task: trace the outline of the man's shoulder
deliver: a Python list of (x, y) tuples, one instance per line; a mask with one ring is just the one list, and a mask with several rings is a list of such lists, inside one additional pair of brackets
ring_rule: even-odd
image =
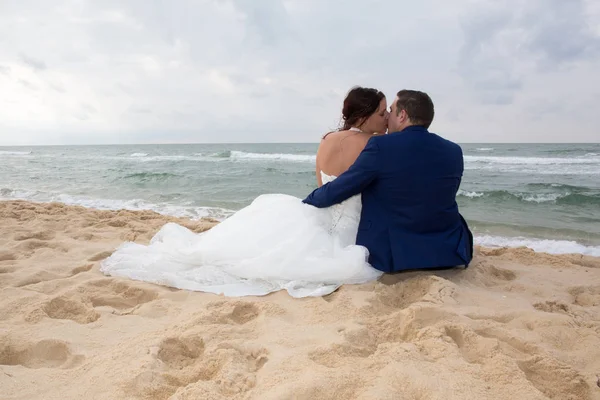
[(460, 145), (450, 140), (443, 137), (436, 133), (430, 132), (430, 136), (431, 134), (440, 144), (445, 146), (449, 148), (448, 149), (456, 151), (462, 153), (462, 149)]
[(387, 135), (373, 135), (373, 136), (369, 138), (366, 144), (365, 148), (372, 148), (379, 149), (383, 142), (384, 144), (386, 139)]

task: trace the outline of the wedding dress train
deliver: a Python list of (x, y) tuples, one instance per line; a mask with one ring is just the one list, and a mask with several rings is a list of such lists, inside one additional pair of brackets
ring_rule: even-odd
[[(293, 297), (322, 296), (331, 293), (343, 284), (357, 284), (375, 280), (383, 273), (368, 265), (368, 249), (355, 244), (361, 209), (361, 196), (357, 195), (337, 205), (324, 209), (319, 209), (303, 203), (299, 198), (282, 194), (266, 194), (258, 197), (249, 205), (206, 232), (197, 234), (177, 224), (168, 223), (159, 230), (148, 245), (129, 242), (123, 244), (101, 264), (101, 271), (107, 275), (123, 277), (182, 289), (234, 296), (263, 295), (284, 289)], [(336, 179), (321, 172), (324, 183)]]

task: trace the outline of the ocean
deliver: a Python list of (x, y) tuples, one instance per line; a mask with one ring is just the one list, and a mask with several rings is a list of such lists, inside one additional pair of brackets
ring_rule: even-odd
[[(21, 199), (44, 202), (53, 201), (102, 209), (154, 210), (164, 214), (194, 218), (207, 217), (223, 219), (247, 205), (258, 195), (266, 193), (285, 193), (303, 198), (316, 187), (314, 162), (318, 144), (180, 144), (174, 145), (57, 146), (39, 147), (0, 147), (0, 200)], [(478, 244), (489, 246), (527, 246), (535, 250), (553, 253), (578, 253), (600, 256), (600, 144), (461, 144), (465, 157), (465, 171), (458, 199), (461, 211), (471, 226)]]

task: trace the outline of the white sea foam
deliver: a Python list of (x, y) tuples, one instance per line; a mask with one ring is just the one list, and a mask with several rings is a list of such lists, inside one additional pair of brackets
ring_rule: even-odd
[[(50, 193), (28, 190), (17, 190), (2, 188), (0, 192), (0, 200), (14, 200), (18, 199), (42, 202), (51, 202), (55, 201), (70, 205), (74, 205), (103, 210), (117, 210), (121, 209), (132, 210), (152, 210), (161, 214), (192, 219), (198, 219), (206, 217), (223, 220), (232, 215), (236, 211), (214, 207), (201, 207), (189, 205), (177, 205), (166, 203), (155, 204), (139, 199), (122, 200), (116, 199), (96, 199), (88, 197), (78, 197), (67, 194)], [(600, 246), (587, 246), (574, 241), (560, 240), (550, 240), (520, 237), (506, 237), (487, 235), (477, 235), (474, 240), (476, 244), (487, 247), (527, 247), (539, 252), (544, 252), (552, 254), (563, 254), (574, 253), (600, 257)], [(472, 193), (475, 198), (480, 194), (474, 192), (465, 192), (467, 196)]]
[(33, 153), (30, 151), (6, 151), (0, 150), (0, 155), (29, 155)]
[(556, 200), (569, 196), (571, 194), (568, 192), (566, 193), (556, 193), (534, 194), (516, 194), (516, 196), (520, 198), (524, 201), (529, 202), (541, 203), (556, 202)]
[(147, 153), (135, 152), (137, 153), (133, 153), (129, 156), (132, 157), (147, 157), (148, 155)]
[(549, 175), (600, 175), (600, 157), (573, 157), (569, 158), (549, 157), (510, 157), (488, 156), (476, 156), (464, 155), (465, 170), (481, 170), (486, 171)]
[(231, 151), (230, 158), (237, 160), (277, 160), (282, 161), (305, 162), (316, 162), (316, 155), (283, 154), (275, 153), (253, 153), (238, 151)]
[(205, 217), (213, 218), (219, 220), (223, 220), (232, 215), (235, 211), (222, 208), (214, 207), (201, 207), (189, 205), (177, 205), (166, 203), (152, 203), (139, 199), (122, 200), (118, 199), (107, 199), (84, 197), (78, 197), (67, 194), (55, 193), (47, 193), (39, 191), (17, 190), (4, 188), (0, 190), (0, 200), (26, 200), (40, 202), (59, 202), (69, 205), (73, 205), (103, 210), (130, 210), (134, 211), (151, 210), (161, 214), (178, 217), (183, 217), (193, 219), (199, 219)]
[(586, 246), (574, 241), (560, 240), (556, 240), (534, 239), (522, 237), (513, 237), (513, 238), (497, 236), (484, 235), (474, 237), (474, 242), (479, 245), (486, 247), (527, 247), (537, 252), (543, 252), (551, 254), (570, 254), (572, 253), (600, 257), (600, 246)]
[(460, 196), (462, 196), (472, 198), (477, 198), (482, 197), (486, 194), (483, 193), (471, 191), (467, 191), (460, 189), (459, 190), (457, 194)]
[(467, 191), (460, 189), (457, 194), (459, 196), (471, 198), (471, 199), (485, 197), (512, 196), (516, 197), (526, 202), (542, 203), (555, 202), (559, 199), (569, 196), (571, 194), (570, 192), (562, 193), (540, 193), (536, 194), (530, 193), (522, 193), (500, 192), (483, 192)]
[(563, 157), (565, 158), (549, 157), (511, 157), (489, 156), (474, 156), (464, 155), (464, 161), (472, 163), (490, 163), (497, 164), (520, 165), (554, 165), (577, 164), (600, 164), (600, 158), (571, 158)]
[(493, 151), (495, 149), (493, 148), (487, 148), (483, 147), (485, 148), (477, 148), (475, 149), (476, 151), (485, 152)]

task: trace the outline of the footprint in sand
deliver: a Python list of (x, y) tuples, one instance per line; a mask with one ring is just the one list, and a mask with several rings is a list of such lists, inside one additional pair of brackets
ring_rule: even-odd
[(542, 302), (534, 303), (533, 307), (537, 310), (550, 313), (562, 313), (569, 314), (570, 312), (569, 306), (567, 304), (557, 301), (546, 301)]
[(0, 266), (0, 274), (6, 274), (14, 272), (17, 270), (17, 267), (13, 265), (14, 266)]
[(508, 312), (509, 313), (486, 314), (488, 313), (469, 313), (465, 314), (466, 317), (476, 321), (479, 320), (484, 320), (491, 321), (503, 324), (506, 324), (514, 320), (517, 316), (517, 314)]
[(88, 282), (80, 286), (80, 290), (83, 296), (89, 300), (93, 307), (109, 307), (119, 311), (131, 309), (154, 300), (158, 297), (158, 292), (135, 286), (128, 282), (118, 281), (110, 278)]
[(200, 337), (179, 338), (174, 337), (163, 340), (160, 345), (157, 355), (157, 358), (171, 368), (177, 369), (181, 369), (192, 364), (204, 353), (205, 347), (204, 340)]
[(125, 384), (125, 392), (133, 397), (166, 399), (181, 389), (191, 393), (201, 393), (204, 383), (210, 381), (212, 386), (217, 385), (222, 395), (229, 396), (246, 392), (254, 387), (256, 383), (255, 374), (266, 364), (268, 352), (264, 349), (250, 349), (227, 344), (220, 345), (208, 352), (203, 339), (198, 335), (171, 337), (164, 340), (159, 345), (156, 359), (162, 367), (155, 366), (137, 375), (133, 381)]
[(448, 325), (444, 328), (446, 336), (447, 336), (454, 342), (463, 358), (469, 363), (480, 364), (484, 363), (486, 359), (490, 358), (499, 347), (499, 344), (497, 340), (486, 338), (471, 330), (467, 327), (462, 325)]
[(93, 264), (86, 264), (75, 268), (71, 270), (71, 276), (74, 276), (81, 273), (90, 271), (93, 267)]
[(34, 274), (25, 277), (19, 280), (12, 285), (15, 287), (23, 287), (36, 284), (42, 282), (50, 281), (66, 277), (55, 273), (47, 271), (42, 270), (34, 273)]
[(241, 301), (237, 302), (225, 301), (219, 301), (217, 302), (209, 303), (206, 308), (211, 312), (207, 315), (202, 316), (198, 321), (202, 323), (217, 324), (244, 325), (256, 319), (261, 314), (261, 310), (255, 304)]
[(44, 306), (43, 310), (49, 318), (56, 319), (66, 319), (74, 321), (81, 324), (87, 324), (95, 321), (101, 316), (98, 312), (81, 302), (64, 296), (61, 296), (53, 299)]
[(516, 273), (514, 271), (507, 269), (501, 268), (494, 266), (490, 265), (489, 267), (488, 265), (487, 271), (491, 276), (501, 281), (512, 281), (516, 279), (517, 277)]
[(585, 380), (583, 376), (569, 366), (560, 362), (552, 357), (546, 356), (536, 355), (525, 360), (518, 361), (517, 365), (525, 375), (528, 381), (536, 388), (550, 399), (579, 400), (587, 400), (592, 398), (591, 393), (591, 388)]
[(20, 365), (30, 369), (49, 368), (60, 368), (67, 369), (72, 368), (80, 364), (85, 358), (80, 355), (72, 355), (67, 343), (57, 340), (43, 340), (36, 343), (30, 343), (23, 340), (17, 341), (12, 341), (7, 338), (3, 338), (0, 342), (0, 365), (7, 365), (11, 366)]
[(424, 275), (419, 275), (390, 285), (378, 286), (375, 297), (369, 300), (372, 304), (375, 312), (379, 312), (383, 314), (389, 314), (389, 308), (398, 310), (406, 308), (415, 303), (424, 302), (439, 304), (446, 302), (453, 302), (452, 297), (454, 293), (455, 287), (450, 281), (436, 276)]
[(579, 287), (574, 287), (569, 289), (568, 292), (573, 298), (572, 304), (580, 306), (585, 307), (594, 307), (600, 305), (600, 286), (581, 286)]
[(260, 313), (259, 309), (253, 304), (247, 303), (235, 304), (233, 311), (227, 316), (227, 319), (236, 324), (241, 325), (245, 324), (257, 318)]
[(158, 297), (158, 293), (151, 290), (134, 286), (127, 282), (123, 282), (110, 279), (101, 279), (95, 281), (87, 282), (77, 286), (74, 290), (54, 298), (41, 307), (35, 310), (29, 317), (29, 321), (36, 321), (41, 313), (50, 318), (71, 320), (81, 324), (86, 324), (97, 321), (101, 315), (99, 311), (103, 308), (107, 308), (112, 314), (125, 315), (129, 314), (135, 310), (141, 305), (151, 302)]
[(17, 259), (17, 255), (15, 253), (7, 251), (0, 251), (0, 261), (13, 261)]
[(55, 242), (35, 239), (28, 239), (20, 242), (16, 247), (18, 251), (28, 258), (33, 256), (36, 251), (40, 249), (50, 249), (58, 251), (65, 253), (68, 252), (68, 248), (60, 244)]
[(499, 346), (498, 349), (502, 354), (515, 360), (519, 360), (544, 353), (544, 350), (537, 344), (521, 338), (512, 332), (501, 327), (496, 326), (494, 327), (488, 327), (480, 329), (476, 329), (475, 332), (482, 337), (497, 340)]
[(365, 316), (366, 322), (365, 326), (358, 329), (352, 329), (338, 328), (338, 333), (344, 337), (342, 342), (320, 348), (310, 353), (309, 358), (316, 363), (330, 368), (334, 368), (349, 364), (349, 358), (366, 358), (376, 353), (380, 346), (392, 343), (395, 348), (398, 343), (413, 342), (437, 323), (450, 320), (453, 316), (435, 305), (420, 304), (416, 307), (409, 307), (399, 310), (393, 310), (387, 309), (387, 313), (382, 313), (376, 299), (374, 305), (367, 305), (361, 309), (361, 314)]
[(376, 352), (379, 342), (376, 337), (372, 335), (369, 328), (362, 328), (355, 330), (341, 330), (345, 340), (341, 343), (337, 343), (313, 351), (307, 356), (314, 362), (332, 369), (349, 363), (348, 358), (354, 357), (361, 358), (366, 358), (372, 355)]
[(27, 276), (16, 282), (13, 286), (16, 287), (22, 287), (26, 286), (33, 285), (43, 282), (47, 282), (59, 279), (63, 279), (72, 277), (80, 273), (89, 271), (93, 266), (93, 264), (87, 264), (72, 269), (69, 274), (65, 274), (61, 271), (60, 273), (56, 273), (44, 270), (36, 272), (29, 276)]
[(112, 255), (112, 251), (105, 251), (103, 252), (97, 253), (97, 254), (87, 259), (89, 260), (87, 261), (94, 262), (102, 260), (103, 260), (111, 256)]
[(41, 241), (45, 241), (54, 239), (55, 235), (55, 232), (51, 231), (39, 231), (37, 232), (29, 232), (21, 234), (15, 235), (14, 238), (15, 241), (22, 241), (32, 239), (36, 239)]
[(470, 268), (470, 273), (466, 275), (466, 279), (476, 284), (491, 287), (502, 285), (517, 279), (517, 275), (516, 272), (508, 269), (498, 267), (494, 265), (487, 260), (482, 260), (473, 264)]

